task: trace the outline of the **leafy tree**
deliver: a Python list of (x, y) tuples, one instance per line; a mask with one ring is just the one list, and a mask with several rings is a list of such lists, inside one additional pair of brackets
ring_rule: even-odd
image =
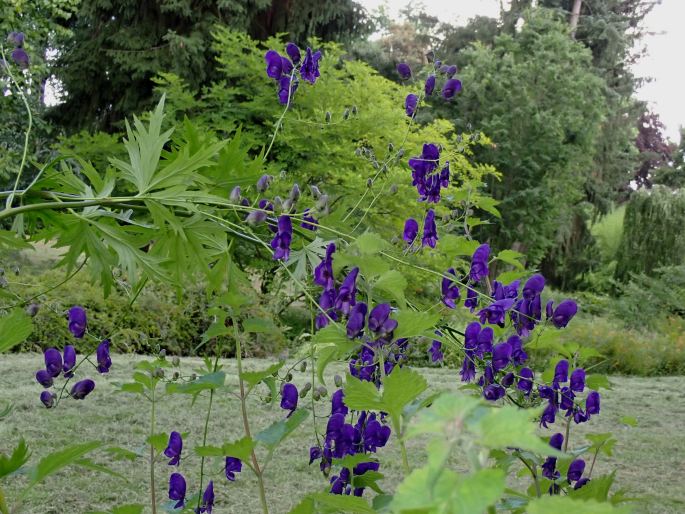
[(672, 151), (672, 162), (655, 170), (654, 175), (653, 183), (662, 185), (676, 189), (685, 187), (685, 128), (680, 128), (680, 144)]
[(659, 119), (658, 114), (651, 112), (645, 112), (640, 118), (637, 126), (638, 132), (635, 144), (639, 152), (639, 165), (635, 172), (635, 181), (638, 186), (651, 187), (653, 178), (652, 179), (653, 172), (659, 168), (670, 165), (672, 148), (662, 132), (665, 127)]

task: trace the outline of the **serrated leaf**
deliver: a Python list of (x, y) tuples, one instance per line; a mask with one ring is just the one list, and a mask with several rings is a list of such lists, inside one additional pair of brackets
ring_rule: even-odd
[(603, 375), (594, 374), (586, 377), (586, 386), (590, 389), (597, 391), (602, 388), (604, 389), (611, 390), (612, 388), (611, 384), (607, 376)]
[[(394, 417), (399, 417), (402, 413), (404, 407), (414, 400), (427, 389), (428, 383), (422, 375), (409, 367), (395, 368), (384, 380), (383, 387), (382, 401), (387, 412)], [(347, 395), (344, 400), (347, 404)]]
[(381, 252), (389, 247), (389, 244), (381, 237), (377, 234), (370, 232), (366, 232), (358, 237), (355, 242), (354, 245), (359, 251), (361, 255), (377, 255)]
[(273, 450), (277, 446), (295, 430), (300, 424), (306, 420), (309, 415), (309, 411), (305, 409), (297, 409), (288, 418), (274, 423), (260, 432), (255, 436), (255, 440)]
[(445, 236), (441, 240), (441, 250), (450, 256), (471, 256), (480, 244), (478, 242), (467, 238), (463, 236), (455, 236), (450, 234)]
[(600, 503), (593, 500), (588, 501), (576, 500), (566, 496), (544, 496), (530, 501), (526, 510), (527, 514), (548, 514), (552, 513), (557, 514), (628, 514), (632, 510), (628, 507), (616, 507), (608, 503)]
[(202, 375), (193, 381), (185, 383), (168, 383), (166, 389), (167, 394), (187, 394), (196, 395), (207, 390), (217, 389), (223, 387), (225, 382), (225, 372), (221, 371)]
[(372, 382), (367, 381), (363, 381), (347, 373), (346, 382), (343, 387), (344, 393), (344, 402), (347, 407), (351, 409), (360, 411), (365, 410), (385, 410), (385, 405), (378, 390)]
[(414, 437), (418, 435), (425, 434), (444, 435), (448, 427), (453, 427), (453, 429), (459, 429), (463, 424), (463, 420), (482, 404), (478, 398), (470, 395), (460, 394), (448, 394), (446, 393), (441, 395), (432, 403), (431, 407), (420, 412), (414, 421), (407, 430), (407, 437)]
[(160, 452), (164, 450), (168, 443), (169, 435), (166, 433), (160, 433), (149, 436), (146, 440), (146, 443), (152, 446), (156, 452)]
[(524, 266), (521, 260), (525, 258), (524, 254), (510, 249), (506, 249), (501, 251), (494, 257), (498, 260), (511, 265), (520, 270), (524, 270)]
[(389, 270), (381, 275), (376, 281), (373, 286), (377, 290), (383, 291), (391, 295), (402, 308), (406, 305), (406, 301), (404, 292), (407, 286), (407, 281), (400, 271), (394, 270)]
[(30, 482), (27, 488), (28, 491), (35, 485), (50, 475), (55, 473), (65, 467), (73, 464), (87, 454), (101, 446), (102, 442), (94, 441), (73, 445), (65, 448), (59, 451), (51, 453), (40, 460), (38, 464), (33, 468), (29, 474)]
[(33, 325), (30, 317), (22, 309), (14, 309), (7, 315), (0, 317), (0, 353), (6, 352), (15, 346), (23, 342), (33, 331)]
[(279, 362), (273, 364), (267, 368), (263, 370), (257, 371), (244, 371), (240, 376), (250, 387), (254, 387), (266, 378), (271, 377), (276, 373), (284, 366), (285, 362)]
[(398, 326), (394, 333), (395, 338), (398, 339), (422, 335), (427, 331), (435, 327), (440, 319), (439, 313), (417, 312), (405, 309), (398, 312), (393, 313), (392, 317), (398, 321)]
[(24, 465), (28, 461), (30, 454), (28, 447), (23, 439), (21, 439), (13, 451), (10, 457), (0, 453), (0, 478), (8, 475), (16, 471)]

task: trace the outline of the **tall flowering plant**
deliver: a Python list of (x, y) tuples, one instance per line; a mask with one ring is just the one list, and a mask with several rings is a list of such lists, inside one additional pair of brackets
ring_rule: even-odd
[[(210, 513), (221, 510), (214, 491), (240, 485), (243, 472), (254, 474), (262, 512), (268, 513), (277, 499), (267, 495), (265, 470), (281, 444), (311, 419), (314, 435), (307, 453), (313, 472), (322, 474), (320, 490), (303, 494), (293, 513), (354, 512), (617, 512), (608, 493), (613, 477), (592, 477), (595, 457), (611, 440), (597, 436), (590, 447), (571, 449), (571, 428), (600, 414), (599, 381), (585, 372), (579, 351), (568, 352), (541, 373), (530, 366), (528, 353), (551, 331), (563, 330), (578, 312), (576, 301), (544, 302), (545, 279), (524, 270), (518, 253), (474, 242), (469, 229), (475, 223), (468, 202), (453, 210), (460, 193), (459, 181), (445, 156), (457, 151), (428, 141), (404, 160), (406, 136), (395, 155), (405, 168), (405, 183), (416, 190), (415, 212), (398, 224), (392, 244), (363, 224), (378, 195), (364, 205), (365, 193), (343, 218), (358, 223), (349, 231), (325, 223), (336, 206), (323, 187), (313, 184), (304, 193), (297, 184), (289, 184), (282, 198), (283, 178), (269, 173), (268, 157), (286, 116), (295, 108), (301, 80), (315, 86), (323, 53), (288, 43), (284, 54), (270, 49), (264, 56), (266, 78), (274, 80), (282, 113), (266, 148), (256, 159), (216, 141), (200, 145), (198, 133), (170, 140), (171, 131), (163, 132), (163, 99), (146, 124), (135, 118), (125, 143), (130, 161), (111, 159), (116, 173), (102, 176), (85, 164), (82, 178), (72, 173), (66, 179), (49, 163), (24, 190), (11, 190), (0, 219), (21, 219), (28, 231), (55, 215), (67, 229), (57, 234), (57, 244), (70, 248), (66, 262), (85, 253), (107, 289), (115, 262), (136, 292), (150, 279), (178, 283), (183, 276), (205, 275), (215, 320), (205, 338), (232, 343), (237, 365), (237, 398), (244, 431), (239, 434), (210, 434), (209, 421), (217, 409), (215, 397), (225, 393), (228, 379), (219, 362), (224, 345), (199, 373), (182, 375), (178, 358), (168, 359), (164, 353), (136, 364), (131, 381), (118, 386), (122, 392), (136, 395), (149, 406), (150, 428), (146, 441), (150, 511)], [(250, 334), (265, 330), (247, 308), (251, 282), (233, 259), (235, 244), (249, 244), (268, 255), (310, 306), (311, 332), (292, 366), (283, 360), (256, 372), (243, 369), (243, 358)], [(81, 379), (66, 393), (66, 386), (86, 361), (103, 374), (111, 368), (110, 339), (105, 339), (77, 364), (77, 345), (47, 349), (35, 380), (45, 389), (39, 399), (52, 413), (63, 399), (91, 399), (99, 394), (92, 379)], [(403, 100), (409, 134), (425, 98), (439, 88), (444, 101), (457, 101), (462, 86), (455, 67), (435, 60), (424, 77), (402, 62), (396, 67), (400, 77), (417, 87)], [(205, 399), (204, 430), (200, 441), (187, 441), (182, 420), (160, 432), (157, 411), (178, 394)], [(430, 391), (427, 380), (409, 364), (412, 353), (423, 351), (437, 364), (448, 353), (459, 356), (460, 370), (454, 372), (454, 382), (463, 384), (458, 393)], [(281, 408), (272, 425), (259, 429), (250, 418), (248, 400), (263, 390)], [(402, 453), (402, 479), (394, 491), (384, 490), (384, 448), (395, 443)], [(16, 309), (0, 320), (8, 335), (2, 351), (23, 340), (31, 319)], [(451, 254), (445, 271), (429, 266), (446, 243), (457, 239), (470, 249), (468, 261)], [(77, 342), (88, 334), (86, 310), (77, 306), (69, 310), (67, 327)], [(420, 274), (437, 294), (408, 297), (405, 271)], [(22, 468), (29, 454), (21, 444), (12, 456), (0, 459), (0, 478)], [(507, 474), (516, 472), (515, 462), (530, 475), (531, 486), (523, 492), (507, 488)], [(419, 436), (425, 440), (426, 464), (420, 466), (406, 442)], [(73, 462), (98, 444), (59, 454), (57, 469)], [(448, 457), (459, 448), (467, 455), (468, 472), (456, 472)], [(227, 179), (224, 166), (238, 155), (246, 163)], [(498, 261), (516, 269), (516, 279), (494, 274)], [(327, 368), (332, 362), (344, 362), (345, 376), (328, 377)], [(312, 376), (299, 390), (292, 379), (295, 369)], [(190, 450), (200, 457), (199, 469), (189, 469), (185, 457)], [(114, 196), (116, 182), (126, 183), (131, 195)], [(109, 450), (136, 459), (142, 456), (122, 447)], [(157, 496), (162, 467), (167, 498)], [(472, 319), (466, 324), (455, 321), (457, 308)], [(7, 234), (0, 242), (20, 246), (22, 241)], [(581, 454), (595, 452), (589, 470)], [(0, 489), (0, 513), (10, 512)], [(369, 186), (385, 180), (379, 168)], [(65, 380), (59, 394), (51, 390), (59, 379)]]

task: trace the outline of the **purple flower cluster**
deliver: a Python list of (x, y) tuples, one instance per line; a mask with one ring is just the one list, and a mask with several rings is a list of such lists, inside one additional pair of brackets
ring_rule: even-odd
[[(36, 381), (46, 389), (40, 395), (41, 402), (48, 408), (52, 408), (58, 400), (56, 393), (47, 390), (54, 386), (55, 379), (62, 375), (68, 381), (73, 378), (76, 367), (76, 348), (72, 345), (66, 345), (61, 353), (55, 348), (47, 348), (44, 353), (44, 369), (38, 370), (35, 374)], [(87, 325), (87, 316), (85, 310), (79, 306), (74, 306), (68, 310), (68, 328), (75, 338), (83, 338)], [(97, 370), (101, 373), (107, 373), (112, 365), (110, 354), (110, 341), (106, 338), (96, 348)], [(74, 399), (82, 400), (94, 390), (95, 382), (91, 379), (85, 379), (75, 383), (68, 394)]]
[[(434, 68), (425, 80), (423, 90), (426, 97), (432, 96), (437, 84), (437, 76), (444, 76), (444, 80), (441, 91), (442, 98), (448, 101), (452, 100), (462, 88), (462, 82), (454, 77), (457, 72), (457, 65), (445, 65), (438, 61), (434, 61)], [(405, 99), (405, 111), (408, 117), (413, 117), (416, 113), (419, 101), (419, 96), (414, 93), (409, 93)], [(413, 74), (411, 68), (407, 63), (401, 62), (396, 67), (397, 72), (402, 80), (408, 80), (412, 78)]]
[(547, 400), (547, 405), (542, 414), (540, 424), (545, 427), (555, 422), (556, 416), (559, 411), (565, 411), (565, 417), (573, 416), (574, 422), (578, 424), (588, 421), (592, 416), (600, 413), (600, 394), (596, 391), (589, 391), (585, 399), (585, 408), (582, 407), (582, 403), (578, 401), (577, 396), (585, 391), (586, 386), (585, 382), (586, 378), (585, 370), (581, 368), (576, 368), (569, 377), (569, 362), (563, 358), (556, 364), (552, 386), (538, 385), (539, 398)]
[(300, 50), (293, 42), (286, 44), (286, 53), (288, 57), (283, 56), (273, 49), (265, 53), (266, 71), (267, 76), (277, 81), (279, 88), (278, 94), (279, 102), (283, 105), (290, 105), (294, 94), (298, 88), (299, 82), (298, 74), (301, 79), (313, 85), (320, 75), (319, 68), (319, 62), (322, 56), (320, 51), (313, 52), (308, 46), (303, 59)]
[[(573, 489), (579, 489), (588, 483), (591, 479), (582, 477), (586, 464), (583, 459), (575, 459), (570, 464), (567, 472), (566, 481), (569, 485), (573, 485)], [(554, 482), (550, 487), (548, 492), (551, 494), (558, 494), (561, 490), (557, 482), (561, 476), (560, 472), (556, 469), (557, 457), (548, 457), (542, 465), (542, 475), (546, 478)], [(555, 449), (561, 451), (564, 440), (564, 436), (560, 433), (556, 433), (550, 437), (549, 445)]]
[(20, 68), (25, 69), (29, 67), (30, 61), (28, 54), (23, 47), (25, 39), (24, 33), (20, 32), (11, 32), (6, 40), (14, 47), (10, 55), (11, 58)]
[(450, 173), (449, 162), (446, 161), (438, 172), (440, 161), (440, 150), (438, 146), (434, 144), (424, 144), (421, 155), (409, 159), (408, 164), (412, 171), (412, 183), (416, 188), (419, 195), (419, 201), (425, 201), (429, 203), (439, 203), (441, 196), (441, 189), (449, 187), (450, 177)]
[[(183, 509), (186, 504), (186, 497), (187, 485), (185, 477), (179, 472), (173, 472), (169, 478), (169, 488), (168, 497), (174, 502), (173, 509)], [(168, 444), (163, 454), (170, 459), (168, 464), (174, 466), (179, 466), (180, 462), (183, 445), (182, 435), (179, 432), (173, 431), (170, 434)], [(210, 481), (204, 491), (200, 505), (196, 512), (211, 514), (213, 510), (215, 498), (213, 481)], [(236, 478), (235, 474), (241, 472), (242, 468), (242, 461), (235, 457), (226, 457), (224, 470), (227, 480), (233, 482)]]

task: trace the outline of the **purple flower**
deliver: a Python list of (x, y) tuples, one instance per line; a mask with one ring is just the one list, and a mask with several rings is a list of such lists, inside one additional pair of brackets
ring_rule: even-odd
[(594, 415), (599, 414), (600, 410), (600, 397), (599, 393), (595, 391), (591, 391), (586, 399), (586, 409), (587, 415)]
[(470, 352), (466, 352), (465, 356), (460, 373), (462, 382), (471, 382), (475, 377), (475, 363), (473, 360), (473, 354)]
[(528, 356), (523, 347), (523, 343), (520, 337), (516, 335), (512, 335), (507, 341), (512, 347), (512, 358), (515, 365), (520, 365), (527, 361)]
[(186, 484), (185, 478), (179, 473), (171, 473), (169, 480), (169, 498), (176, 502), (173, 509), (178, 509), (185, 506)]
[(556, 389), (560, 383), (564, 383), (568, 381), (568, 376), (569, 364), (568, 360), (562, 359), (556, 365), (554, 375), (553, 384)]
[(535, 274), (527, 280), (524, 286), (523, 291), (523, 300), (531, 300), (537, 296), (539, 296), (544, 288), (545, 284), (545, 280), (543, 276), (539, 274)]
[(412, 93), (411, 93), (406, 96), (405, 101), (405, 106), (406, 116), (412, 117), (415, 113), (418, 103), (418, 96)]
[(378, 447), (384, 447), (387, 443), (391, 434), (391, 428), (382, 424), (374, 418), (366, 423), (363, 436), (364, 446), (367, 451), (375, 452)]
[(53, 384), (53, 376), (47, 371), (42, 369), (37, 371), (35, 375), (36, 380), (39, 384), (45, 388), (50, 388)]
[(408, 218), (405, 222), (403, 234), (403, 239), (410, 245), (413, 243), (418, 233), (419, 227), (418, 222), (412, 218)]
[(167, 464), (176, 466), (179, 464), (183, 445), (182, 437), (180, 433), (173, 430), (170, 434), (168, 444), (163, 454), (171, 460)]
[(486, 400), (491, 401), (495, 401), (500, 399), (505, 396), (506, 392), (504, 388), (501, 385), (492, 383), (486, 386), (483, 391), (483, 395)]
[(487, 307), (479, 311), (480, 322), (499, 325), (500, 327), (504, 326), (505, 318), (505, 314), (514, 304), (514, 299), (503, 299), (492, 303)]
[(71, 333), (77, 338), (83, 338), (86, 330), (87, 323), (87, 319), (85, 310), (79, 306), (74, 306), (68, 310), (68, 321), (69, 319), (68, 327)]
[(240, 204), (242, 199), (241, 194), (241, 187), (239, 186), (235, 186), (231, 191), (229, 195), (229, 201), (234, 204)]
[(344, 416), (348, 414), (348, 409), (344, 402), (344, 393), (342, 389), (337, 389), (331, 398), (331, 415), (340, 413)]
[(84, 399), (87, 395), (93, 391), (95, 387), (95, 382), (90, 379), (86, 379), (76, 383), (72, 388), (70, 392), (70, 396), (75, 399), (80, 400)]
[(361, 334), (364, 328), (367, 311), (367, 304), (360, 302), (354, 305), (351, 310), (346, 327), (347, 331), (347, 336), (351, 339), (355, 338)]
[(589, 478), (580, 478), (582, 479), (578, 480), (574, 486), (574, 490), (579, 489), (587, 484), (590, 480)]
[(478, 294), (476, 290), (468, 286), (467, 291), (467, 296), (464, 302), (464, 307), (469, 308), (471, 312), (478, 306)]
[(577, 304), (572, 300), (568, 299), (561, 302), (556, 308), (551, 316), (553, 324), (558, 328), (565, 328), (569, 322), (575, 315), (578, 309)]
[(567, 474), (567, 480), (570, 482), (574, 482), (580, 480), (581, 477), (585, 468), (585, 461), (582, 459), (577, 459), (570, 463)]
[(398, 323), (396, 320), (390, 318), (391, 308), (389, 304), (385, 303), (377, 305), (373, 308), (369, 315), (368, 327), (372, 331), (378, 334), (382, 337), (390, 333), (397, 327)]
[(253, 225), (258, 225), (266, 221), (267, 217), (267, 213), (260, 210), (256, 210), (251, 212), (246, 216), (245, 220), (248, 224)]
[(435, 214), (433, 209), (429, 209), (426, 215), (424, 222), (423, 234), (422, 241), (422, 246), (428, 246), (432, 248), (435, 248), (438, 239), (436, 223), (435, 222)]
[(288, 416), (292, 414), (297, 407), (298, 401), (298, 391), (295, 385), (291, 383), (285, 383), (282, 390), (281, 397), (282, 395), (280, 405), (282, 409), (291, 411)]
[(98, 372), (103, 373), (107, 373), (111, 367), (112, 363), (110, 356), (110, 342), (107, 338), (101, 342), (97, 348), (96, 352), (97, 362), (98, 363), (97, 368)]
[(303, 211), (303, 216), (302, 221), (300, 226), (304, 229), (312, 231), (316, 231), (318, 228), (318, 221), (310, 213), (310, 209), (308, 208)]
[(53, 408), (56, 397), (55, 394), (48, 391), (43, 391), (40, 395), (40, 401), (44, 404), (46, 408)]
[(322, 55), (320, 51), (314, 52), (314, 54), (309, 46), (306, 51), (305, 56), (300, 69), (300, 74), (304, 80), (314, 84), (320, 75), (319, 70), (319, 60), (321, 59)]
[(569, 387), (565, 386), (560, 389), (560, 408), (567, 411), (567, 415), (569, 415), (573, 412), (575, 395), (570, 389)]
[(274, 50), (270, 50), (266, 52), (264, 59), (266, 63), (266, 72), (269, 77), (276, 80), (280, 79), (282, 75), (282, 68), (283, 62), (281, 57), (279, 53)]
[[(557, 460), (556, 457), (548, 457), (542, 466), (542, 472), (543, 476), (551, 480), (554, 480), (559, 477), (559, 473), (555, 471), (556, 464)], [(563, 443), (564, 438), (561, 433), (557, 433), (552, 435), (549, 442), (550, 446), (560, 451)]]
[[(460, 295), (460, 291), (454, 279), (443, 277), (441, 285), (442, 301), (447, 307), (454, 309), (456, 305), (455, 301), (459, 299)], [(456, 277), (456, 273), (454, 268), (449, 268), (446, 273)]]
[(356, 302), (356, 280), (359, 272), (359, 268), (355, 267), (347, 275), (339, 289), (335, 304), (335, 308), (343, 312), (343, 314), (349, 314), (351, 308)]
[(285, 105), (289, 104), (298, 86), (298, 82), (297, 79), (292, 79), (288, 76), (283, 76), (279, 81), (279, 88), (278, 95), (280, 104)]
[(293, 42), (286, 43), (286, 52), (294, 64), (298, 64), (301, 58), (300, 48)]
[(401, 79), (406, 80), (410, 78), (412, 74), (410, 66), (406, 63), (402, 62), (402, 63), (397, 64), (396, 69)]
[(202, 500), (202, 504), (199, 510), (199, 513), (203, 513), (212, 514), (213, 506), (215, 498), (213, 486), (213, 481), (210, 481), (206, 489), (203, 494)]
[(513, 372), (508, 372), (510, 373), (506, 373), (501, 379), (500, 382), (503, 387), (508, 388), (514, 383), (515, 376)]
[(444, 358), (443, 353), (441, 350), (442, 346), (441, 342), (437, 340), (433, 340), (431, 345), (428, 351), (431, 357), (431, 361), (434, 363), (438, 362), (442, 362), (443, 358)]
[(549, 401), (547, 406), (542, 413), (540, 423), (542, 427), (548, 428), (548, 423), (552, 425), (555, 421), (555, 419), (557, 408), (553, 401)]
[(61, 374), (63, 365), (62, 361), (62, 357), (60, 353), (57, 349), (53, 348), (48, 348), (44, 353), (45, 368), (48, 374), (52, 377), (57, 377)]
[(325, 257), (316, 267), (314, 271), (314, 283), (321, 286), (325, 289), (329, 289), (334, 287), (334, 278), (332, 266), (332, 255), (335, 251), (336, 247), (334, 243), (330, 243), (327, 247)]
[(492, 353), (492, 365), (495, 372), (503, 369), (507, 367), (511, 359), (512, 350), (511, 345), (505, 342), (495, 346)]
[(70, 345), (65, 345), (63, 352), (63, 370), (65, 378), (70, 378), (74, 376), (72, 371), (76, 364), (76, 352), (74, 346)]
[(29, 68), (30, 61), (29, 57), (26, 51), (22, 48), (15, 48), (11, 53), (11, 58), (20, 68), (25, 69)]
[(226, 476), (229, 481), (235, 481), (235, 473), (241, 472), (242, 468), (242, 461), (238, 458), (228, 456), (230, 457), (226, 457), (225, 466), (225, 472)]
[(10, 32), (7, 39), (8, 43), (16, 47), (22, 47), (24, 42), (25, 36), (23, 32)]
[(570, 390), (577, 392), (583, 392), (585, 385), (585, 381), (586, 375), (585, 370), (581, 368), (577, 368), (572, 372), (570, 379)]
[(314, 446), (310, 447), (310, 459), (309, 463), (310, 465), (316, 460), (322, 457), (323, 453), (320, 447), (318, 446)]
[(290, 253), (290, 246), (292, 238), (292, 224), (289, 216), (285, 215), (281, 215), (278, 219), (278, 230), (275, 237), (271, 242), (271, 246), (274, 250), (273, 259), (287, 261)]
[(436, 83), (436, 79), (435, 75), (429, 75), (425, 82), (424, 91), (425, 89), (425, 95), (427, 96), (431, 96), (434, 90)]
[(477, 282), (488, 275), (489, 271), (488, 266), (488, 262), (490, 254), (490, 248), (487, 243), (479, 246), (475, 251), (472, 256), (470, 272), (469, 274), (470, 278), (473, 282)]
[(456, 93), (460, 92), (462, 88), (461, 80), (455, 79), (448, 79), (445, 83), (442, 90), (442, 95), (445, 100), (450, 100), (455, 97)]
[[(256, 190), (261, 193), (265, 192), (271, 184), (273, 180), (273, 176), (267, 174), (263, 174), (258, 180), (256, 184)], [(267, 203), (265, 200), (263, 206), (261, 200), (259, 206), (263, 210)], [(271, 208), (266, 210), (272, 210)]]
[(524, 367), (519, 372), (520, 377), (517, 386), (518, 389), (524, 392), (525, 395), (528, 396), (532, 390), (534, 374), (530, 368)]

